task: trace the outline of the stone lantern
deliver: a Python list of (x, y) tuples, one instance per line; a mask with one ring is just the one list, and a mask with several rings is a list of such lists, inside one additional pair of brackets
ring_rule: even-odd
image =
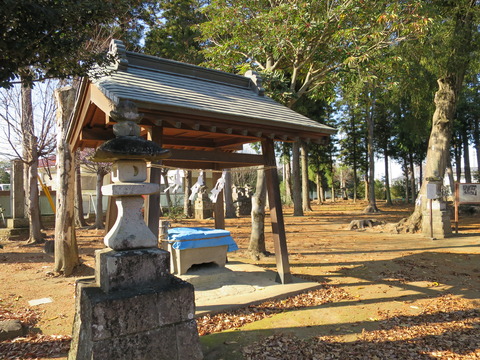
[(114, 197), (118, 210), (118, 216), (114, 225), (104, 238), (105, 249), (96, 251), (95, 279), (78, 280), (76, 292), (76, 312), (69, 360), (116, 359), (144, 360), (149, 359), (202, 359), (194, 315), (195, 311), (193, 286), (171, 275), (169, 271), (169, 253), (158, 248), (158, 240), (145, 223), (141, 210), (143, 205), (143, 195), (159, 192), (159, 185), (145, 182), (147, 175), (146, 161), (158, 161), (169, 156), (169, 152), (153, 142), (141, 138), (139, 122), (141, 118), (134, 103), (129, 101), (121, 101), (111, 116), (116, 122), (113, 128), (116, 137), (102, 144), (95, 153), (93, 160), (101, 162), (113, 162), (112, 177), (114, 183), (102, 187), (103, 194)]

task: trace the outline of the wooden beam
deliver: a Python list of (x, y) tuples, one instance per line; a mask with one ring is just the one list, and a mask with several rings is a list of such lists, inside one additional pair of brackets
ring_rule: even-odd
[(275, 253), (277, 270), (277, 277), (276, 281), (285, 284), (293, 282), (290, 270), (286, 237), (285, 228), (280, 195), (279, 181), (277, 173), (273, 139), (264, 139), (262, 142), (262, 152), (265, 158), (265, 164), (269, 167), (265, 172), (267, 187), (268, 198), (269, 202)]
[(188, 139), (188, 141), (184, 138), (177, 138), (170, 136), (165, 135), (163, 141), (163, 145), (164, 147), (168, 147), (169, 145), (174, 146), (189, 146), (193, 147), (212, 148), (212, 150), (215, 146), (215, 142), (214, 144), (213, 139), (202, 139), (198, 138), (196, 139), (194, 138)]
[(113, 128), (109, 128), (105, 129), (105, 127), (101, 126), (103, 127), (83, 128), (79, 138), (82, 140), (87, 140), (106, 141), (114, 138), (115, 136), (113, 132)]
[(206, 162), (227, 164), (232, 163), (241, 163), (245, 164), (244, 166), (264, 165), (265, 161), (263, 156), (254, 154), (233, 153), (217, 151), (202, 151), (188, 150), (170, 149), (171, 154), (170, 158), (166, 159), (165, 161), (181, 160), (195, 162)]

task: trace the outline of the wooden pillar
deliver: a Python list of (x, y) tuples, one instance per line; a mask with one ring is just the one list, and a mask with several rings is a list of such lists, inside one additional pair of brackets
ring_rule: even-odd
[(272, 139), (264, 139), (262, 142), (262, 151), (267, 169), (265, 171), (268, 199), (269, 203), (275, 254), (276, 258), (277, 273), (277, 277), (276, 281), (283, 284), (292, 283), (292, 277), (290, 272), (284, 220), (282, 210), (278, 173), (276, 169), (276, 164), (274, 148), (274, 144)]
[[(159, 233), (160, 203), (160, 193), (156, 193), (148, 196), (145, 206), (146, 218), (148, 227), (155, 235), (158, 239)], [(163, 128), (158, 126), (153, 126), (151, 133), (151, 140), (161, 146), (162, 144)], [(150, 167), (150, 178), (149, 183), (155, 183), (160, 184), (161, 172), (159, 168)], [(154, 164), (161, 164), (161, 160), (160, 162), (151, 163)]]
[[(225, 229), (225, 223), (224, 200), (224, 190), (222, 190), (218, 195), (216, 203), (214, 205), (214, 210), (215, 228), (218, 229)], [(217, 171), (218, 172), (213, 172), (213, 187), (221, 177), (221, 173)], [(216, 170), (221, 170), (218, 166), (214, 166)]]

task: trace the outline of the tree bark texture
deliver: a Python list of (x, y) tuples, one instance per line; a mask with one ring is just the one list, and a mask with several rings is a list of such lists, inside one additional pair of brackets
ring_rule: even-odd
[(192, 172), (190, 171), (185, 171), (184, 182), (185, 180), (184, 195), (184, 214), (186, 218), (192, 218), (193, 216), (193, 208), (192, 203), (189, 199), (191, 192), (191, 187), (193, 186), (192, 181)]
[(303, 211), (312, 211), (310, 202), (309, 187), (308, 164), (308, 153), (307, 144), (302, 141), (300, 146), (301, 156), (301, 165), (302, 177), (301, 175), (302, 183), (302, 207)]
[(403, 170), (405, 178), (405, 195), (406, 203), (410, 203), (410, 190), (409, 173), (406, 159), (404, 158)]
[(368, 191), (368, 206), (364, 209), (364, 213), (374, 213), (379, 211), (376, 204), (375, 191), (375, 182), (374, 178), (375, 174), (375, 166), (374, 139), (374, 118), (375, 102), (374, 98), (372, 104), (369, 114), (367, 118), (368, 134), (368, 141), (367, 145), (368, 157), (369, 170)]
[(252, 198), (252, 209), (251, 213), (252, 223), (252, 228), (248, 251), (252, 259), (257, 260), (266, 255), (264, 228), (265, 217), (266, 195), (266, 187), (265, 174), (264, 170), (258, 170), (257, 172), (256, 191)]
[(410, 176), (411, 189), (412, 203), (416, 197), (416, 187), (415, 176), (414, 165), (413, 156), (410, 152), (409, 157)]
[(36, 243), (42, 241), (40, 213), (38, 183), (38, 164), (37, 141), (34, 131), (34, 125), (32, 97), (32, 89), (30, 86), (21, 84), (22, 110), (21, 129), (22, 133), (23, 159), (26, 164), (25, 169), (25, 187), (27, 211), (29, 222), (29, 238), (27, 243)]
[(294, 216), (303, 216), (302, 195), (301, 179), (300, 166), (300, 145), (298, 141), (293, 143), (292, 152), (292, 197), (294, 205)]
[[(292, 204), (293, 201), (292, 196), (292, 176), (291, 171), (292, 173), (289, 150), (288, 149), (284, 149), (284, 155), (285, 159), (284, 166), (284, 172), (285, 196), (285, 203), (288, 204)], [(284, 146), (285, 148), (285, 143)]]
[(470, 165), (469, 146), (469, 141), (466, 126), (464, 123), (464, 128), (462, 136), (463, 144), (463, 150), (464, 168), (465, 182), (468, 183), (472, 183), (472, 178)]
[(389, 160), (388, 153), (387, 149), (384, 149), (384, 156), (385, 176), (385, 183), (386, 197), (386, 201), (387, 205), (392, 205), (391, 195), (390, 188), (390, 181), (389, 176), (390, 178), (389, 169)]
[(474, 122), (474, 130), (473, 134), (474, 140), (474, 145), (476, 154), (477, 162), (477, 172), (476, 177), (477, 177), (476, 181), (480, 181), (480, 119), (476, 118)]
[(79, 162), (78, 150), (75, 155), (75, 223), (77, 227), (83, 227), (87, 226), (84, 216), (83, 201), (82, 193), (81, 174)]
[(74, 157), (66, 140), (66, 125), (74, 105), (74, 98), (75, 92), (70, 86), (56, 91), (55, 93), (57, 104), (57, 167), (58, 185), (56, 201), (55, 242), (55, 260), (54, 271), (62, 273), (66, 276), (72, 275), (73, 270), (79, 263), (78, 252), (78, 248), (76, 240), (74, 222), (74, 184), (75, 170)]
[(461, 160), (462, 147), (459, 143), (459, 146), (455, 146), (454, 149), (454, 154), (455, 162), (456, 174), (455, 172), (457, 182), (461, 182), (462, 165)]
[(101, 189), (103, 185), (103, 180), (106, 174), (102, 171), (101, 167), (98, 168), (96, 175), (96, 213), (95, 222), (93, 226), (92, 227), (96, 229), (103, 229), (104, 227), (103, 216), (103, 195)]
[(428, 201), (425, 197), (427, 180), (435, 181), (442, 184), (448, 163), (449, 158), (450, 144), (452, 133), (452, 127), (456, 106), (457, 94), (455, 77), (450, 76), (438, 80), (438, 90), (435, 95), (435, 111), (433, 117), (431, 134), (429, 140), (427, 152), (427, 159), (425, 169), (425, 180), (419, 193), (414, 211), (405, 224), (402, 224), (400, 230), (408, 232), (415, 232), (421, 230), (422, 226), (422, 214), (426, 210)]
[(230, 171), (227, 171), (225, 174), (224, 196), (225, 204), (225, 217), (228, 218), (236, 218), (236, 211), (233, 200), (232, 187), (232, 176)]

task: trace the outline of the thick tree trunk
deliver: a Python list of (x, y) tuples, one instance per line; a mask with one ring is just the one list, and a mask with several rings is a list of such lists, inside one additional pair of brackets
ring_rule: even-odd
[(75, 155), (75, 213), (75, 225), (79, 227), (83, 227), (87, 226), (84, 216), (83, 201), (82, 193), (81, 174), (79, 162), (79, 152), (77, 151)]
[(292, 153), (292, 194), (294, 206), (294, 216), (303, 216), (302, 195), (301, 179), (300, 168), (300, 145), (298, 141), (293, 144)]
[(236, 218), (236, 211), (233, 200), (232, 187), (232, 176), (230, 171), (227, 171), (225, 174), (224, 196), (225, 206), (225, 217), (228, 218)]
[(193, 208), (192, 203), (189, 199), (189, 198), (191, 194), (191, 187), (193, 186), (192, 181), (192, 172), (190, 171), (185, 171), (185, 176), (184, 178), (185, 182), (184, 195), (184, 214), (186, 218), (192, 218), (193, 216)]
[(72, 274), (73, 270), (79, 263), (78, 252), (78, 248), (76, 240), (74, 222), (74, 184), (75, 170), (74, 157), (66, 140), (66, 125), (73, 107), (75, 91), (70, 87), (56, 90), (55, 94), (58, 108), (57, 113), (57, 155), (56, 159), (57, 167), (58, 185), (56, 201), (55, 240), (55, 260), (54, 271), (68, 276)]
[(92, 228), (99, 229), (103, 229), (104, 227), (103, 216), (104, 218), (103, 211), (103, 197), (101, 189), (103, 185), (103, 180), (105, 176), (105, 173), (99, 169), (97, 172), (96, 177), (96, 213), (95, 222)]
[(425, 168), (425, 181), (422, 185), (416, 204), (414, 211), (407, 221), (399, 226), (399, 230), (407, 232), (415, 232), (422, 229), (422, 215), (426, 208), (428, 202), (425, 195), (427, 182), (429, 181), (442, 184), (448, 163), (452, 128), (457, 98), (456, 81), (454, 76), (438, 79), (438, 84), (439, 88), (435, 95), (435, 102), (436, 108), (433, 117), (431, 134), (429, 140), (427, 154), (427, 160)]
[(301, 175), (302, 181), (302, 208), (304, 212), (308, 211), (312, 211), (310, 201), (309, 188), (308, 165), (308, 154), (307, 145), (304, 141), (301, 144), (301, 165), (302, 177)]
[(252, 221), (252, 228), (248, 251), (252, 259), (257, 260), (267, 255), (265, 244), (264, 224), (265, 218), (266, 194), (266, 188), (265, 173), (262, 169), (257, 171), (256, 191), (252, 199), (252, 209), (251, 213)]
[(316, 181), (317, 199), (317, 204), (319, 205), (323, 203), (323, 196), (322, 191), (323, 191), (321, 183), (322, 180), (319, 172), (317, 172), (316, 175)]
[(385, 181), (386, 197), (386, 201), (387, 205), (392, 205), (391, 195), (390, 188), (390, 184), (389, 163), (388, 150), (384, 148), (384, 156), (385, 176)]
[(25, 183), (26, 197), (27, 213), (29, 220), (29, 237), (27, 241), (28, 244), (34, 244), (42, 241), (39, 200), (38, 183), (38, 164), (37, 141), (34, 131), (33, 106), (32, 103), (32, 90), (30, 86), (22, 85), (21, 89), (22, 107), (22, 117), (21, 121), (22, 141), (24, 161), (26, 163), (25, 172)]

